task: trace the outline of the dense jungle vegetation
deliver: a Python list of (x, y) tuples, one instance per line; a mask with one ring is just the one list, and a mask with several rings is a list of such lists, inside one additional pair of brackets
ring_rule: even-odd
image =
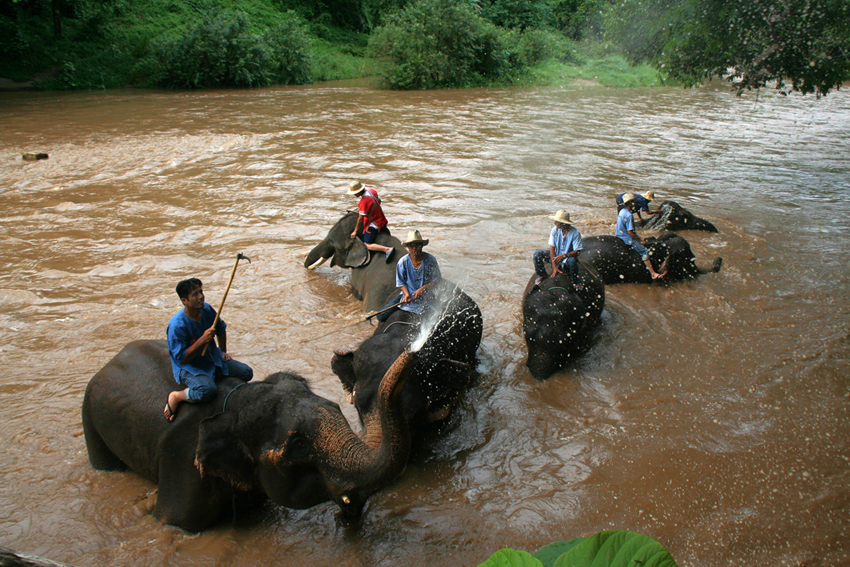
[(825, 94), (850, 78), (850, 0), (0, 0), (0, 77), (42, 89), (84, 89), (126, 87), (208, 88), (225, 86), (248, 87), (363, 77), (378, 77), (380, 85), (400, 90), (523, 84), (563, 84), (582, 79), (610, 85), (696, 84), (720, 75), (732, 79), (740, 92), (769, 85), (783, 91)]

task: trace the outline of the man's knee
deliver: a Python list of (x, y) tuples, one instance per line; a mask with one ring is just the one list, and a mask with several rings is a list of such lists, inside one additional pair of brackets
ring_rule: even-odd
[(228, 372), (229, 376), (245, 381), (250, 381), (253, 377), (253, 369), (245, 363), (242, 363), (232, 359), (228, 361)]
[(210, 401), (215, 398), (217, 391), (217, 387), (214, 381), (199, 383), (190, 387), (187, 392), (187, 399), (191, 402), (198, 403), (202, 403)]

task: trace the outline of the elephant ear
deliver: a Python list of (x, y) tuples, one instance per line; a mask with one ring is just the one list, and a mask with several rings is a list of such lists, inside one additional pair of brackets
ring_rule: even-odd
[(350, 351), (336, 351), (332, 357), (331, 366), (332, 371), (337, 375), (346, 393), (349, 395), (353, 394), (356, 381), (356, 375), (354, 369), (354, 353)]
[(353, 268), (361, 267), (368, 263), (370, 258), (370, 254), (364, 242), (358, 238), (354, 238), (346, 248), (343, 259), (344, 267)]
[(248, 448), (236, 435), (236, 415), (229, 412), (223, 412), (202, 420), (199, 429), (199, 438), (195, 458), (195, 466), (199, 470), (201, 477), (210, 476), (219, 477), (240, 490), (251, 490), (254, 467), (254, 461)]

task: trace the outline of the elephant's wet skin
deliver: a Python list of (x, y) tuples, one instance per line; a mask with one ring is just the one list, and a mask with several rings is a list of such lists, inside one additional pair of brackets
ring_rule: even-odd
[(675, 202), (667, 200), (662, 202), (659, 208), (662, 214), (657, 214), (639, 224), (640, 227), (650, 230), (665, 230), (670, 231), (693, 230), (698, 230), (710, 232), (718, 232), (717, 228), (710, 222), (698, 217)]
[[(470, 384), (473, 376), (477, 350), (481, 340), (483, 329), (483, 318), (476, 303), (452, 283), (442, 279), (434, 288), (434, 296), (444, 298), (440, 305), (448, 307), (419, 353), (419, 357), (402, 391), (403, 412), (414, 439), (426, 424), (446, 418), (457, 400)], [(367, 417), (372, 415), (380, 378), (391, 362), (415, 340), (419, 332), (422, 319), (414, 313), (398, 310), (378, 326), (373, 336), (367, 339), (354, 351), (336, 351), (332, 359), (332, 370), (339, 377), (348, 398), (354, 403), (362, 422), (368, 426)], [(435, 311), (443, 314), (444, 307), (438, 306)]]
[(204, 530), (231, 512), (235, 496), (265, 496), (286, 507), (304, 509), (332, 499), (346, 515), (356, 517), (371, 494), (392, 482), (402, 472), (410, 453), (410, 435), (401, 410), (401, 390), (417, 356), (405, 353), (398, 357), (381, 382), (364, 440), (353, 432), (336, 404), (312, 393), (305, 379), (291, 373), (274, 373), (263, 382), (245, 383), (231, 378), (220, 381), (218, 397), (206, 404), (184, 404), (173, 423), (162, 419), (161, 402), (176, 387), (165, 341), (138, 341), (129, 344), (92, 378), (86, 389), (81, 416), (91, 466), (100, 470), (131, 470), (159, 485), (154, 515), (162, 521), (190, 531)]
[(600, 323), (605, 300), (605, 290), (603, 281), (593, 269), (580, 261), (578, 283), (582, 285), (582, 289), (575, 291), (569, 274), (560, 273), (554, 277), (545, 278), (539, 285), (535, 284), (536, 275), (531, 276), (523, 297), (523, 330), (528, 352), (527, 366), (534, 379), (544, 380), (565, 367), (588, 349)]
[[(360, 238), (350, 238), (359, 216), (356, 212), (348, 211), (330, 230), (325, 238), (308, 253), (303, 266), (311, 270), (331, 258), (331, 266), (338, 266), (352, 269), (350, 279), (352, 294), (359, 300), (364, 301), (364, 310), (375, 311), (385, 304), (392, 294), (397, 293), (395, 285), (395, 262), (387, 263), (383, 254), (370, 253)], [(378, 234), (375, 243), (394, 248), (395, 252), (392, 258), (397, 260), (407, 253), (398, 239), (388, 233), (383, 232)]]
[[(584, 249), (580, 257), (583, 262), (594, 267), (606, 285), (621, 283), (652, 283), (659, 280), (653, 280), (648, 270), (637, 252), (618, 237), (611, 235), (603, 235), (584, 238)], [(646, 238), (646, 244), (653, 266), (657, 271), (665, 263), (666, 276), (660, 281), (669, 282), (693, 279), (702, 274), (721, 271), (722, 258), (716, 258), (710, 268), (703, 268), (697, 265), (694, 255), (687, 240), (671, 232), (665, 232), (657, 238)]]

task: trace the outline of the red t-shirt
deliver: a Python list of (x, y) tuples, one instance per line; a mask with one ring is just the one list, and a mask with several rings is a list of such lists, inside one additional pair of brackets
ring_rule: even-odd
[(389, 223), (384, 215), (377, 192), (373, 189), (367, 189), (358, 204), (358, 208), (361, 215), (365, 216), (366, 225), (364, 231), (373, 223), (378, 229), (382, 229)]

